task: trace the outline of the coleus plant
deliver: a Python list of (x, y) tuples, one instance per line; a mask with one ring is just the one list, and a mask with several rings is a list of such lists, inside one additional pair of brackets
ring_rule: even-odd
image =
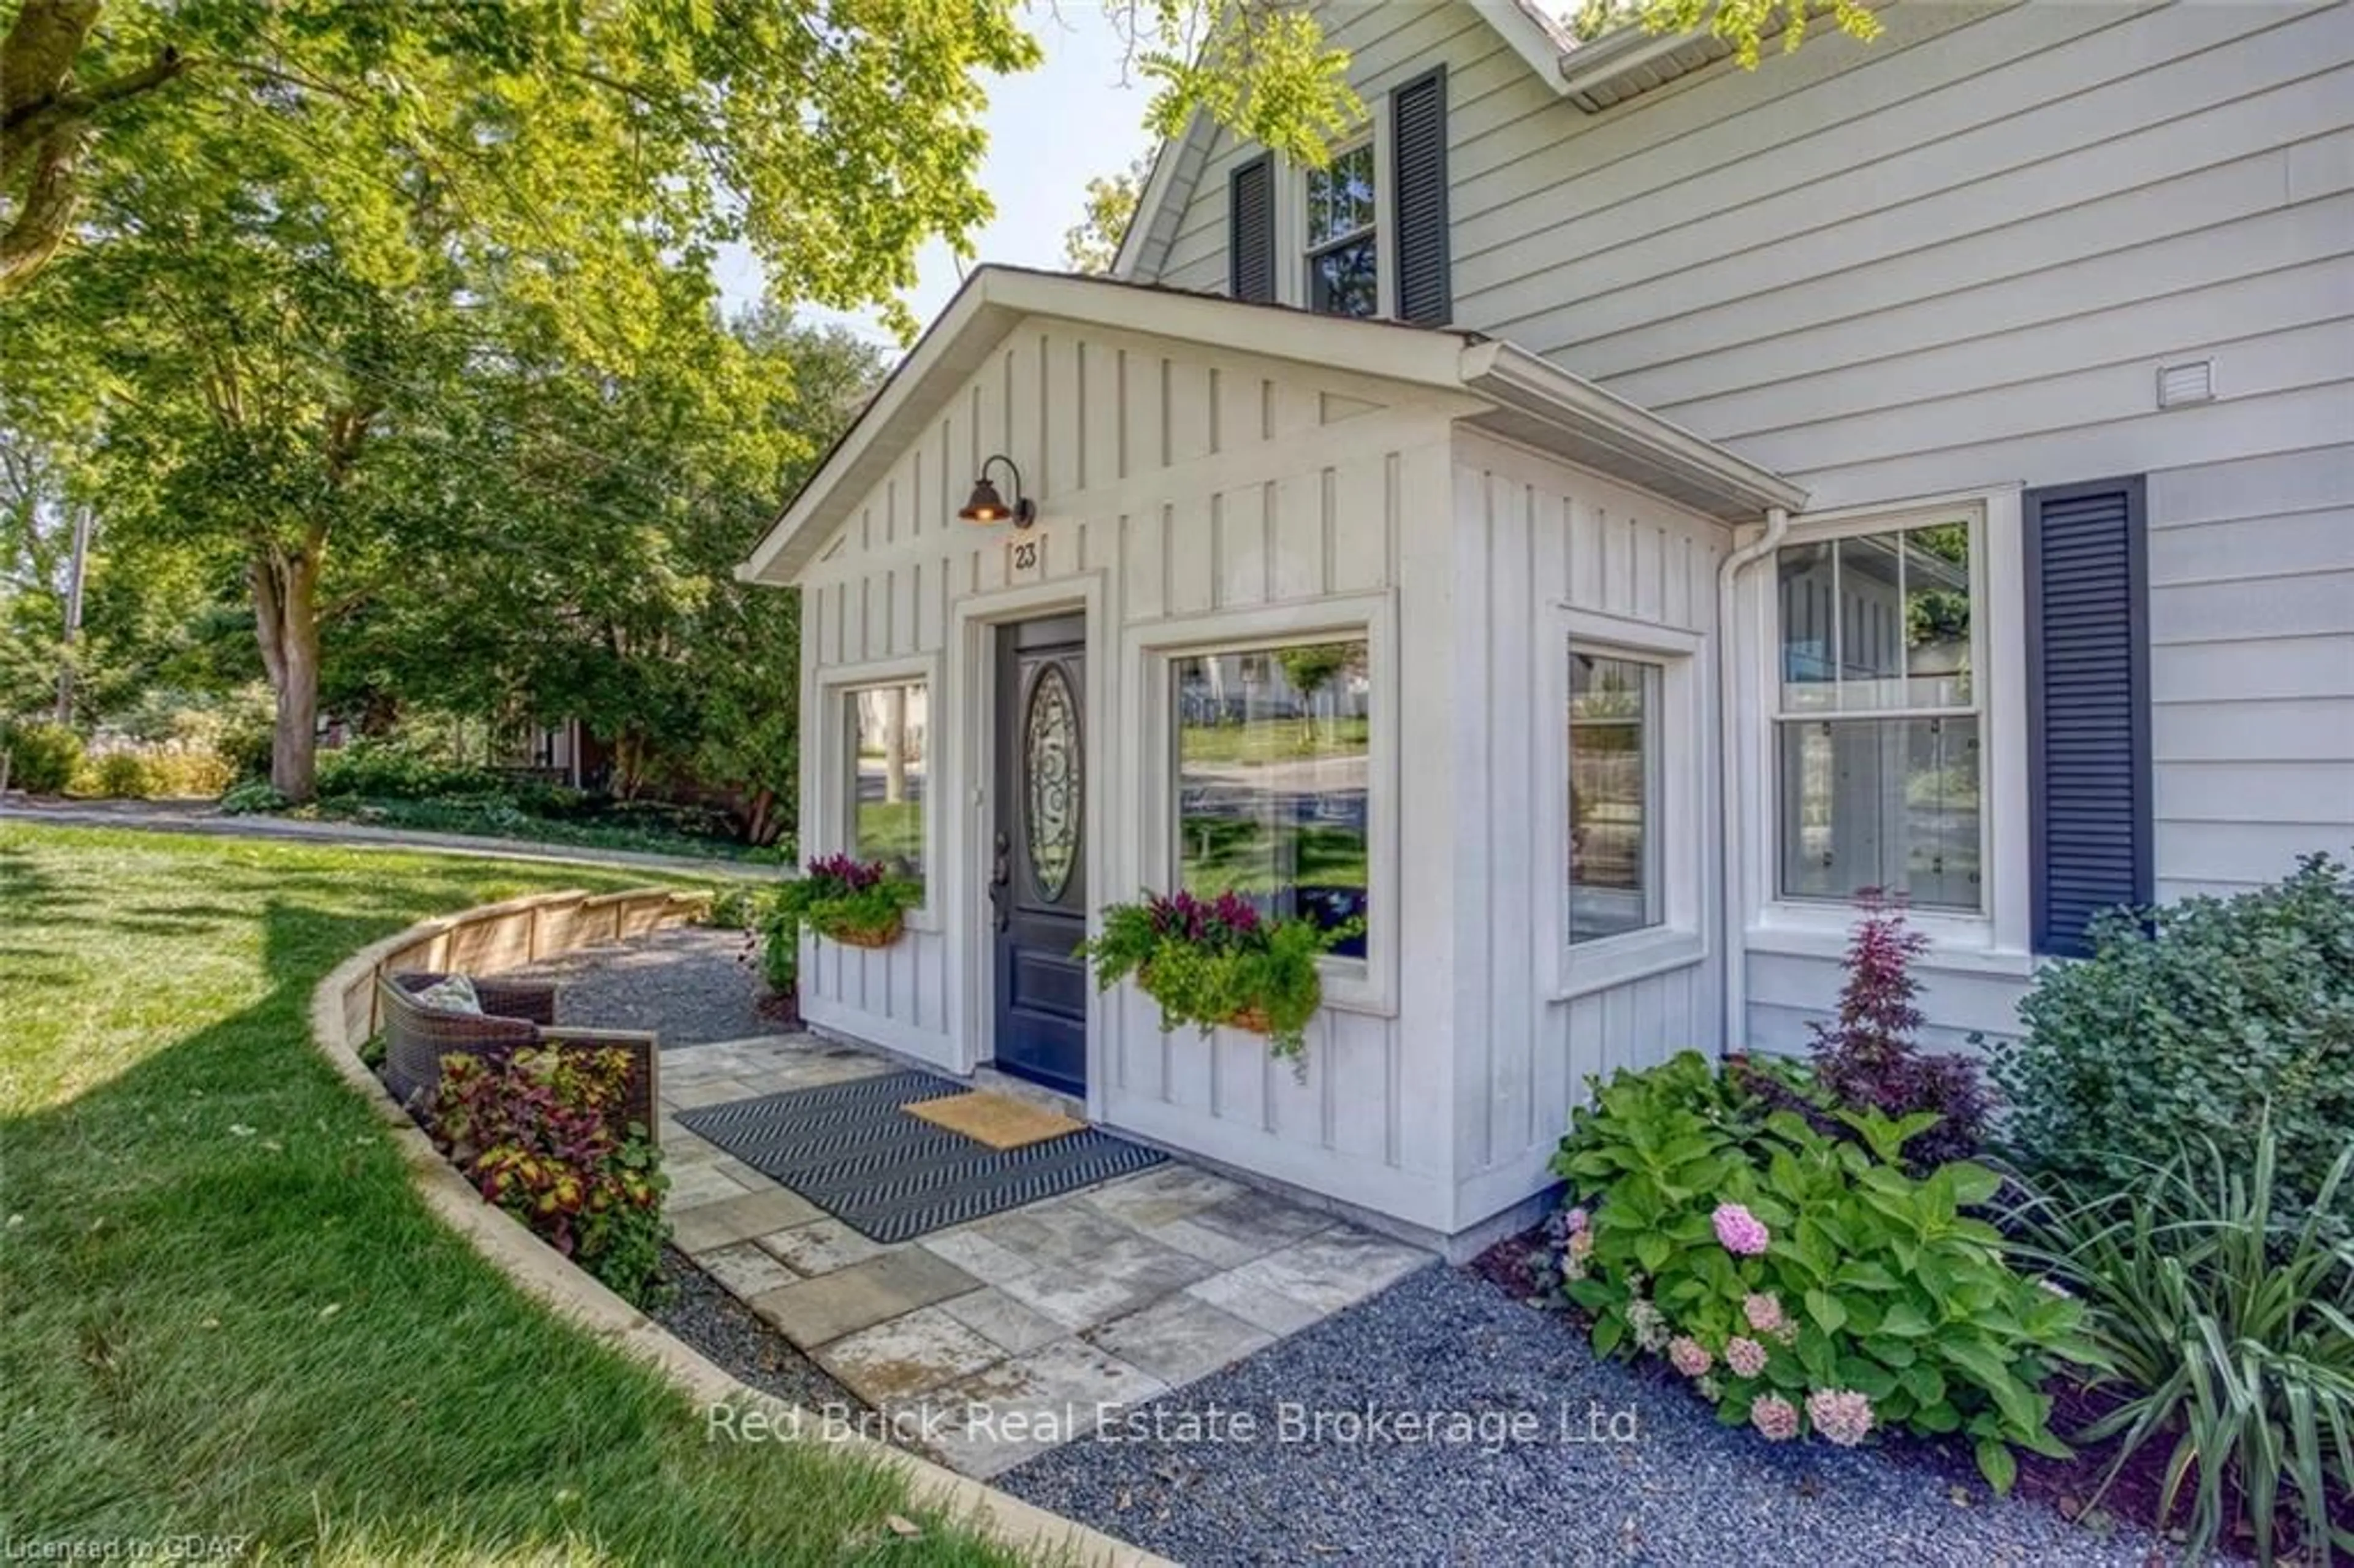
[(646, 1127), (621, 1119), (631, 1058), (620, 1048), (568, 1052), (523, 1049), (502, 1057), (459, 1053), (444, 1058), (432, 1125), (436, 1140), (485, 1200), (504, 1210), (625, 1298), (642, 1306), (659, 1287), (660, 1249), (667, 1229), (661, 1210), (668, 1181)]

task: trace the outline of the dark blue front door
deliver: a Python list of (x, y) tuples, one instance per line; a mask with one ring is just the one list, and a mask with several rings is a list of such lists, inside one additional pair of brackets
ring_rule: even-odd
[(994, 927), (994, 1055), (997, 1067), (1076, 1097), (1086, 1086), (1086, 1011), (1090, 987), (1085, 963), (1073, 953), (1086, 935), (1087, 893), (1083, 826), (1087, 776), (1084, 728), (1084, 617), (1065, 616), (1004, 626), (997, 632), (995, 747), (997, 760), (990, 890)]

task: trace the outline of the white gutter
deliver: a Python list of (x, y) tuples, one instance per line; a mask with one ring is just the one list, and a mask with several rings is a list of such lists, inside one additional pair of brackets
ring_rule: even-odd
[(1747, 836), (1734, 831), (1737, 804), (1738, 708), (1734, 692), (1742, 673), (1735, 629), (1738, 576), (1746, 567), (1771, 555), (1784, 540), (1789, 526), (1789, 510), (1777, 504), (1767, 509), (1765, 532), (1759, 538), (1726, 556), (1718, 576), (1717, 635), (1720, 664), (1717, 694), (1720, 737), (1720, 921), (1723, 962), (1724, 1032), (1720, 1056), (1744, 1048), (1746, 997), (1745, 904), (1743, 857)]
[(1458, 375), (1465, 389), (1548, 421), (1613, 450), (1713, 491), (1738, 513), (1803, 506), (1808, 493), (1776, 472), (1749, 461), (1703, 438), (1508, 342), (1490, 340), (1469, 344), (1461, 352)]

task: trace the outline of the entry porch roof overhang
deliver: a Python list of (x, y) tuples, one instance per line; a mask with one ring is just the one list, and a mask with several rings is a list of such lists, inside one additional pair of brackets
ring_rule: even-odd
[(1514, 345), (1471, 333), (1332, 317), (1155, 286), (991, 265), (978, 269), (830, 451), (736, 572), (741, 581), (790, 585), (961, 387), (1021, 321), (1041, 317), (1162, 338), (1214, 353), (1227, 352), (1390, 381), (1462, 406), (1458, 421), (1548, 452), (1728, 523), (1753, 522), (1772, 507), (1799, 510), (1807, 493), (1788, 480)]

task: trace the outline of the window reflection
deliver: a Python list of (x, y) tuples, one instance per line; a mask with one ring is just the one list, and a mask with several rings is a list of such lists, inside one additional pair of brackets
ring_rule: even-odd
[(850, 757), (851, 848), (857, 859), (881, 861), (897, 874), (920, 882), (924, 875), (924, 812), (927, 795), (928, 755), (928, 715), (926, 685), (919, 682), (858, 689), (847, 694)]
[(1568, 724), (1570, 797), (1568, 940), (1574, 945), (1660, 925), (1656, 835), (1659, 831), (1657, 741), (1662, 669), (1656, 663), (1572, 651)]
[[(1175, 726), (1177, 856), (1181, 886), (1198, 895), (1239, 892), (1267, 916), (1307, 917), (1328, 929), (1368, 916), (1370, 688), (1367, 642), (1355, 641), (1185, 655), (1172, 661), (1172, 697)], [(1340, 956), (1363, 958), (1366, 938), (1361, 931), (1333, 949)]]

